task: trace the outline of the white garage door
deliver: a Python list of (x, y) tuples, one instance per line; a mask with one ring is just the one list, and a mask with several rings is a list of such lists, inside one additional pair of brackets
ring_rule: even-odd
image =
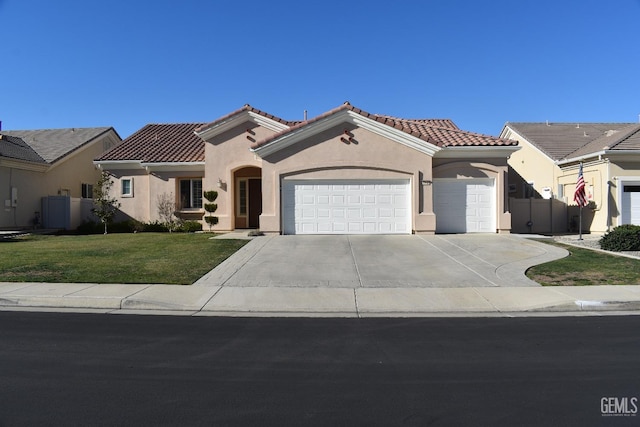
[(411, 204), (409, 180), (296, 180), (294, 181), (284, 181), (282, 198), (283, 208), (283, 234), (411, 234)]
[(640, 183), (635, 183), (627, 184), (626, 182), (623, 186), (621, 216), (622, 214), (622, 224), (631, 224), (640, 225)]
[(496, 232), (495, 210), (495, 188), (493, 179), (437, 179), (433, 181), (434, 211), (436, 215), (436, 232), (442, 233)]

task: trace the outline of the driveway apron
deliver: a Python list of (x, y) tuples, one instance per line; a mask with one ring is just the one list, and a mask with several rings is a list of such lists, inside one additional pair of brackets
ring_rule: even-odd
[[(566, 251), (552, 246), (510, 235), (474, 234), (470, 235), (357, 235), (283, 236), (261, 237), (250, 243), (256, 249), (248, 256), (234, 261), (235, 254), (228, 260), (235, 268), (222, 267), (224, 274), (211, 274), (207, 276), (219, 278), (212, 285), (236, 287), (322, 287), (345, 288), (426, 287), (485, 287), (508, 286), (540, 286), (524, 276), (526, 269), (531, 266), (566, 256)], [(210, 284), (206, 279), (198, 283), (203, 285)]]

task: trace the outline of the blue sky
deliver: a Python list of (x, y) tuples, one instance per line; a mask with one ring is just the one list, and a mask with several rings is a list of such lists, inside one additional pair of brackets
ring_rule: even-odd
[(300, 120), (306, 108), (310, 118), (348, 101), (365, 111), (409, 118), (451, 118), (464, 130), (497, 135), (506, 121), (638, 122), (640, 107), (640, 0), (538, 0), (534, 1), (492, 0), (352, 1), (346, 0), (298, 1), (112, 0), (104, 3), (81, 0), (0, 0), (2, 64), (0, 71), (0, 119), (4, 130), (73, 127), (114, 126), (123, 139), (147, 123), (208, 122), (248, 104), (285, 119)]

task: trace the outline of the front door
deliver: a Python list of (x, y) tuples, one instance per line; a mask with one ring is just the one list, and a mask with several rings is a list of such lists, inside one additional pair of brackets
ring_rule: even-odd
[(248, 228), (259, 228), (259, 217), (262, 212), (262, 200), (261, 183), (261, 179), (254, 179), (252, 178), (248, 180)]

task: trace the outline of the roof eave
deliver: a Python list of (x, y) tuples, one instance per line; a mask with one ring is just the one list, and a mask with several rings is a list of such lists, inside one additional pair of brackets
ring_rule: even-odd
[(512, 154), (522, 148), (521, 146), (458, 146), (456, 147), (445, 147), (434, 156), (436, 158), (445, 158), (449, 159), (456, 158), (472, 159), (479, 158), (507, 158)]
[(113, 161), (106, 160), (104, 161), (98, 160), (93, 162), (98, 168), (105, 170), (143, 169), (149, 172), (186, 171), (204, 171), (205, 167), (205, 161), (183, 162), (146, 162), (139, 160), (123, 160)]
[(555, 163), (559, 166), (565, 165), (578, 162), (582, 162), (588, 159), (605, 156), (609, 158), (615, 158), (621, 156), (628, 158), (630, 156), (635, 156), (640, 157), (640, 150), (603, 150), (567, 159), (563, 159)]
[(93, 163), (95, 166), (103, 170), (114, 170), (137, 169), (143, 169), (141, 160), (94, 160)]
[(46, 172), (50, 167), (50, 165), (46, 163), (35, 162), (7, 157), (0, 156), (0, 166), (11, 168), (24, 170), (38, 172)]
[(250, 150), (263, 157), (265, 157), (290, 146), (305, 139), (329, 129), (342, 123), (348, 122), (409, 147), (431, 156), (440, 151), (440, 148), (417, 137), (410, 135), (403, 131), (359, 114), (347, 109), (342, 109), (331, 115), (283, 135), (264, 145)]
[(142, 162), (141, 165), (144, 168), (149, 172), (164, 172), (177, 171), (200, 172), (205, 170), (205, 161), (199, 161), (197, 162)]

